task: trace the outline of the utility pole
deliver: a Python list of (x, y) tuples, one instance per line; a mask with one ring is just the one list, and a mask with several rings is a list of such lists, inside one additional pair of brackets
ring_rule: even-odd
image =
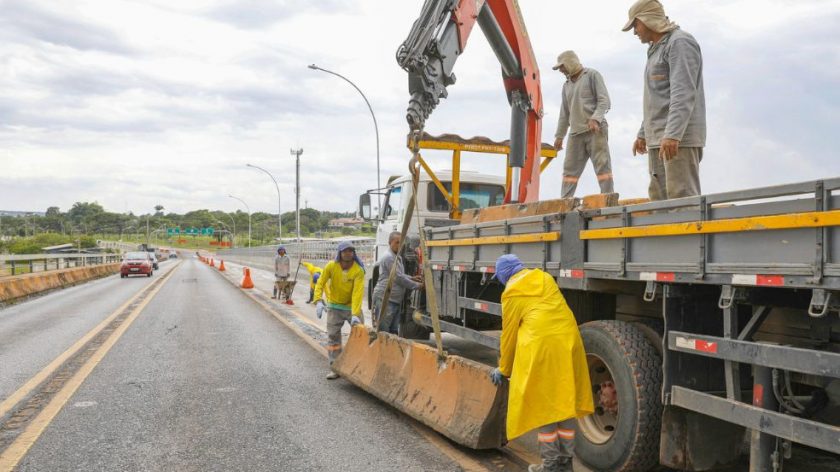
[(297, 241), (301, 241), (300, 224), (300, 159), (299, 161), (300, 156), (303, 152), (302, 148), (295, 150), (294, 148), (289, 152), (296, 157), (296, 224), (296, 233)]

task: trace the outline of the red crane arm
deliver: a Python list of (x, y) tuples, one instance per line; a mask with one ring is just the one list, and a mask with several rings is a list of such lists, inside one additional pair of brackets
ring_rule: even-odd
[(539, 71), (517, 0), (426, 0), (409, 36), (397, 51), (397, 60), (409, 74), (409, 87), (411, 98), (407, 112), (407, 120), (413, 132), (422, 130), (426, 120), (441, 99), (447, 96), (446, 87), (456, 82), (452, 70), (457, 59), (463, 51), (473, 28), (477, 22), (488, 40), (502, 67), (503, 81), (511, 108), (511, 151), (509, 162), (513, 176), (506, 200), (512, 202), (531, 202), (539, 199), (539, 154), (541, 143), (542, 98)]

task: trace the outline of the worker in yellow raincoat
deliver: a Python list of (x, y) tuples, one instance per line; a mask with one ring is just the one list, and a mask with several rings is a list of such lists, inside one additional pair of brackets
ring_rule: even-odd
[[(308, 301), (305, 303), (312, 303), (314, 298), (314, 292), (316, 284), (322, 273), (323, 269), (309, 262), (304, 261), (300, 263), (307, 269), (310, 277), (310, 292)], [(326, 296), (329, 296), (328, 292)]]
[(530, 472), (571, 471), (574, 451), (575, 419), (592, 413), (594, 409), (588, 368), (583, 343), (574, 317), (552, 276), (538, 269), (526, 269), (516, 255), (503, 255), (496, 262), (495, 277), (506, 286), (502, 296), (502, 326), (499, 367), (490, 374), (494, 384), (500, 385), (504, 376), (510, 379), (506, 427), (509, 440), (537, 428), (542, 464), (528, 466)]

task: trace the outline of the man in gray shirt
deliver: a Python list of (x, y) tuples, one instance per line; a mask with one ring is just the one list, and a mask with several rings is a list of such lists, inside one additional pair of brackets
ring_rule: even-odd
[(585, 168), (587, 161), (591, 160), (599, 183), (601, 193), (613, 193), (613, 180), (608, 142), (608, 131), (605, 116), (610, 107), (610, 99), (603, 78), (600, 73), (593, 69), (583, 67), (574, 51), (565, 51), (559, 55), (554, 70), (560, 70), (567, 78), (562, 91), (562, 102), (554, 144), (558, 150), (562, 150), (564, 137), (569, 131), (569, 137), (564, 164), (562, 190), (562, 198), (573, 197), (580, 176)]
[(280, 291), (278, 290), (282, 285), (283, 294), (288, 301), (289, 296), (286, 282), (290, 275), (290, 259), (286, 252), (285, 246), (279, 246), (277, 250), (277, 254), (274, 260), (275, 272), (275, 284), (272, 298), (277, 298)]
[(642, 43), (650, 44), (644, 78), (643, 123), (633, 146), (633, 155), (649, 153), (649, 165), (651, 180), (648, 192), (652, 201), (700, 195), (699, 163), (702, 157), (706, 136), (705, 104), (702, 71), (702, 56), (700, 48), (694, 37), (681, 29), (665, 15), (664, 8), (658, 0), (639, 0), (629, 9), (629, 18), (622, 31), (627, 31), (632, 28)]
[[(417, 277), (413, 278), (405, 274), (402, 261), (397, 254), (401, 240), (401, 232), (392, 232), (389, 236), (389, 249), (383, 254), (378, 262), (379, 272), (379, 277), (373, 292), (373, 308), (380, 318), (379, 325), (379, 330), (394, 334), (398, 334), (402, 303), (404, 298), (406, 289), (419, 289), (423, 286)], [(387, 306), (383, 303), (383, 299), (388, 279), (394, 264), (396, 264), (396, 271)]]

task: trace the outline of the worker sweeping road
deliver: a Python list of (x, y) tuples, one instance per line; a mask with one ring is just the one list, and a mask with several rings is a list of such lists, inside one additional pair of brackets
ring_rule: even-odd
[[(327, 263), (315, 287), (316, 313), (319, 319), (327, 312), (327, 325), (328, 343), (327, 348), (330, 366), (342, 351), (342, 344), (341, 329), (346, 321), (352, 326), (363, 323), (362, 304), (364, 289), (364, 265), (357, 255), (354, 247), (348, 242), (341, 242), (338, 247), (335, 260)], [(338, 378), (338, 373), (330, 372), (326, 378), (330, 380)], [(327, 291), (327, 304), (322, 300), (325, 290)]]
[[(280, 282), (287, 282), (291, 273), (290, 266), (291, 265), (289, 256), (286, 253), (286, 248), (282, 245), (278, 247), (274, 262), (275, 270), (275, 283), (272, 298), (277, 298), (280, 294)], [(286, 297), (288, 298), (288, 293), (286, 293)], [(287, 291), (285, 287), (282, 289)]]
[(306, 303), (312, 303), (314, 300), (314, 293), (315, 287), (323, 269), (309, 262), (304, 261), (300, 263), (307, 269), (310, 277), (310, 291), (309, 298)]
[(510, 383), (506, 424), (508, 441), (536, 428), (539, 428), (538, 437), (542, 464), (528, 466), (530, 472), (573, 471), (575, 419), (592, 413), (594, 409), (586, 356), (576, 320), (552, 276), (539, 269), (526, 269), (516, 255), (500, 256), (495, 265), (496, 278), (506, 287), (502, 295), (502, 326), (499, 367), (491, 372), (493, 384), (500, 385), (503, 377), (509, 377)]

